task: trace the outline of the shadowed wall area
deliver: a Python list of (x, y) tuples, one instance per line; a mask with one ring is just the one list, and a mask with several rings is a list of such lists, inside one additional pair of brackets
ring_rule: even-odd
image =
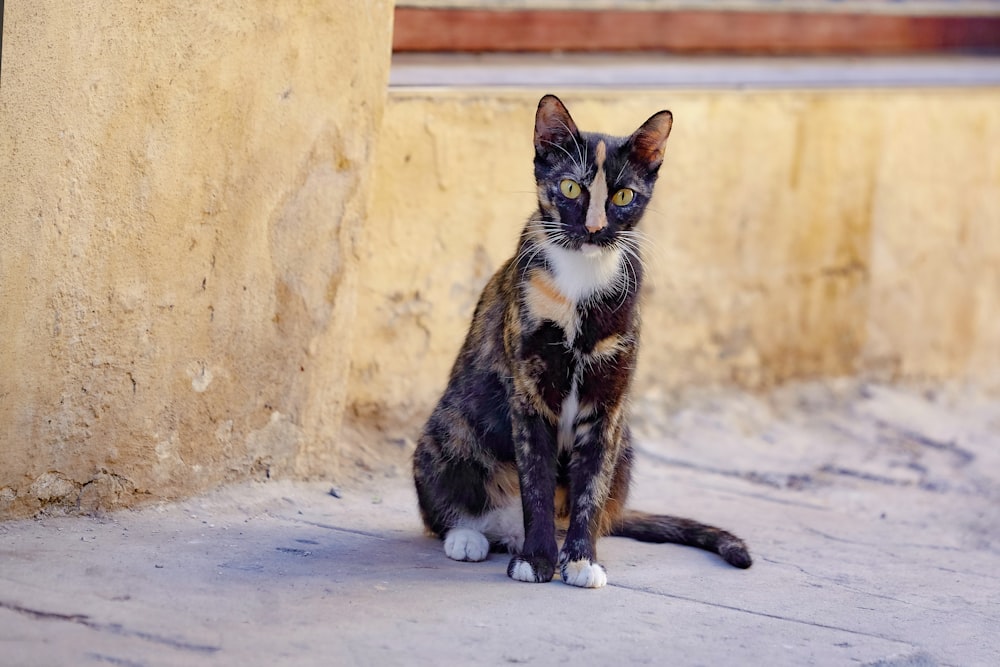
[(357, 277), (358, 238), (371, 196), (372, 157), (384, 102), (390, 55), (392, 3), (388, 0), (233, 4), (180, 1), (125, 4), (88, 1), (69, 4), (7, 2), (0, 96), (0, 228), (0, 340), (0, 516), (23, 515), (50, 505), (87, 510), (125, 505), (143, 497), (176, 498), (235, 478), (335, 473), (341, 454), (339, 440)]

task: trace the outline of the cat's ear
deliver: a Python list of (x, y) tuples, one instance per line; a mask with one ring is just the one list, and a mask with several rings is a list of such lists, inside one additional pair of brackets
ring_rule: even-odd
[(672, 126), (672, 115), (670, 111), (663, 110), (653, 115), (630, 137), (631, 152), (630, 157), (636, 163), (647, 167), (650, 172), (658, 170), (663, 160), (666, 142)]
[(541, 98), (536, 112), (534, 138), (535, 154), (540, 157), (544, 156), (559, 146), (569, 143), (579, 137), (579, 132), (567, 109), (557, 97), (550, 94)]

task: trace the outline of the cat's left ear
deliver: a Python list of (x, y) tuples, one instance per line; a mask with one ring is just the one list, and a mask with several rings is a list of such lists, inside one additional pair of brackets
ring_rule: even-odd
[(638, 164), (646, 166), (651, 173), (657, 171), (663, 160), (666, 142), (672, 126), (672, 115), (670, 111), (664, 110), (653, 115), (630, 137), (629, 142), (631, 146), (631, 159)]

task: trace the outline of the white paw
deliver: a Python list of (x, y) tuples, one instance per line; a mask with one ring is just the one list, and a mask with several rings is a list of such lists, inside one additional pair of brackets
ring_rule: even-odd
[(562, 579), (566, 583), (575, 586), (587, 588), (600, 588), (605, 586), (607, 582), (607, 576), (605, 568), (601, 564), (585, 560), (565, 562), (561, 568)]
[(453, 560), (478, 562), (486, 559), (489, 552), (489, 543), (486, 537), (480, 532), (466, 528), (454, 528), (447, 533), (444, 543), (444, 549), (447, 556)]
[(520, 560), (510, 566), (508, 573), (513, 580), (532, 583), (536, 583), (538, 580), (535, 572), (531, 565), (525, 561)]

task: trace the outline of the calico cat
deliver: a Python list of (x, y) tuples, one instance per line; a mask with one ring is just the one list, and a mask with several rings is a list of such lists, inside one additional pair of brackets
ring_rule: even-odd
[[(638, 303), (643, 274), (637, 225), (652, 194), (673, 118), (668, 110), (652, 115), (633, 135), (623, 138), (579, 131), (560, 99), (548, 94), (541, 99), (536, 112), (534, 139), (538, 208), (524, 227), (515, 256), (503, 265), (484, 288), (445, 391), (425, 427), (414, 454), (414, 478), (422, 516), (428, 530), (444, 540), (445, 554), (455, 560), (482, 561), (491, 549), (514, 553), (506, 572), (515, 581), (550, 582), (558, 564), (562, 580), (571, 585), (597, 588), (606, 584), (606, 570), (597, 561), (596, 540), (604, 534), (695, 546), (720, 554), (729, 564), (746, 569), (752, 562), (744, 542), (728, 532), (687, 519), (626, 510), (633, 454), (625, 411), (637, 353), (639, 322)], [(561, 550), (557, 546), (556, 520), (565, 534)]]

